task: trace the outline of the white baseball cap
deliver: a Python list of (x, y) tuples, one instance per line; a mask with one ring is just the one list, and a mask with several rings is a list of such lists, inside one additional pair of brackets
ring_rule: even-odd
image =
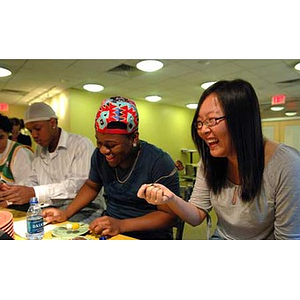
[(58, 119), (58, 118), (54, 110), (50, 106), (43, 102), (36, 102), (38, 103), (33, 103), (33, 104), (29, 106), (25, 113), (24, 122), (25, 124), (31, 122), (40, 121), (44, 121), (49, 120), (52, 118)]

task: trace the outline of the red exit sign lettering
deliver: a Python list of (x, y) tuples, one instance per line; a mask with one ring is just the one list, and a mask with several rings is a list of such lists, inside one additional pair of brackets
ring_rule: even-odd
[(285, 100), (286, 96), (285, 94), (280, 94), (278, 95), (274, 95), (272, 98), (272, 105), (283, 104), (285, 104)]
[(9, 105), (6, 103), (0, 103), (0, 111), (7, 112), (9, 109)]

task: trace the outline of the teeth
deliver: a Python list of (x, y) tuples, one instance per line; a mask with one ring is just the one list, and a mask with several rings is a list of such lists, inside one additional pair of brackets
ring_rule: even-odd
[(208, 144), (218, 142), (218, 140), (216, 139), (211, 139), (206, 141), (208, 142), (206, 143), (210, 143)]

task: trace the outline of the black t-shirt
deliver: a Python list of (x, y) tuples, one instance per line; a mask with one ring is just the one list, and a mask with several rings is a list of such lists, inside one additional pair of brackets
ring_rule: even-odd
[[(96, 148), (92, 156), (89, 179), (95, 182), (100, 183), (104, 186), (104, 194), (106, 199), (107, 209), (106, 213), (110, 216), (119, 219), (133, 218), (141, 216), (157, 210), (157, 206), (149, 204), (143, 199), (137, 197), (137, 193), (142, 184), (147, 183), (152, 183), (160, 177), (171, 173), (175, 166), (174, 162), (170, 155), (155, 146), (144, 141), (140, 141), (141, 147), (139, 156), (135, 167), (131, 175), (125, 183), (119, 183), (116, 177), (115, 169), (109, 166), (104, 156)], [(124, 234), (141, 239), (172, 239), (172, 228), (169, 228), (156, 231), (144, 231)], [(163, 184), (176, 194), (180, 193), (178, 172), (175, 175), (169, 178), (161, 180), (160, 183)]]

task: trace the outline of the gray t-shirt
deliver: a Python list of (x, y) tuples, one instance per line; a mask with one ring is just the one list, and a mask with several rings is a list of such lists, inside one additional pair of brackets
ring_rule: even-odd
[[(250, 202), (245, 203), (240, 199), (238, 191), (240, 187), (228, 181), (228, 187), (224, 189), (220, 194), (216, 195), (207, 187), (205, 179), (203, 175), (203, 166), (200, 162), (194, 189), (189, 202), (207, 212), (214, 208), (218, 219), (217, 227), (214, 235), (222, 239), (300, 239), (300, 153), (296, 150), (284, 144), (280, 144), (268, 162), (264, 171), (262, 189), (260, 195)], [(237, 197), (237, 202), (233, 202), (233, 197)]]

